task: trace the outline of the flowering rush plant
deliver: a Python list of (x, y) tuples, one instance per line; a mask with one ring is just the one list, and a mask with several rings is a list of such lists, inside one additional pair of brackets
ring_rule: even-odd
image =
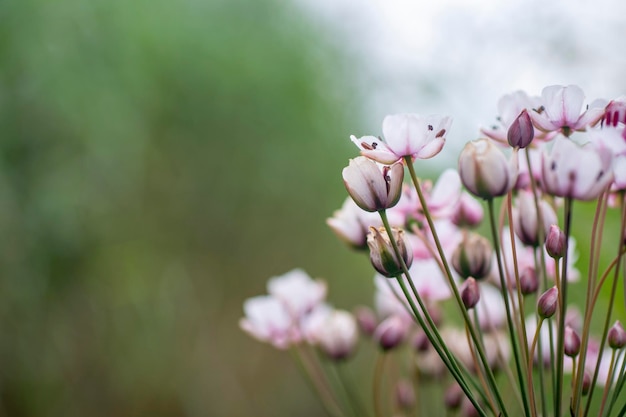
[[(452, 122), (451, 117), (399, 114), (385, 117), (381, 136), (351, 137), (361, 155), (351, 159), (342, 174), (349, 197), (326, 223), (351, 248), (368, 254), (375, 272), (375, 309), (360, 306), (351, 312), (336, 309), (325, 303), (327, 287), (324, 281), (311, 279), (302, 269), (269, 280), (268, 294), (245, 300), (241, 328), (257, 339), (294, 352), (330, 417), (421, 415), (498, 416), (622, 416), (626, 414), (625, 331), (614, 310), (621, 272), (624, 267), (626, 208), (626, 97), (609, 101), (597, 100), (586, 106), (582, 89), (574, 85), (545, 87), (538, 98), (519, 91), (505, 96), (498, 102), (498, 125), (481, 129), (482, 137), (466, 144), (459, 157), (457, 170), (446, 169), (434, 183), (421, 179), (416, 172), (420, 160), (436, 156), (443, 147)], [(367, 399), (345, 381), (341, 369), (354, 355), (358, 342), (374, 345), (378, 351)], [(584, 272), (576, 268), (577, 257), (572, 229), (586, 222), (573, 221), (578, 201), (591, 201), (595, 208)], [(571, 285), (584, 285), (586, 297), (578, 307), (567, 298)], [(615, 244), (605, 243), (604, 232), (610, 223), (620, 223)]]

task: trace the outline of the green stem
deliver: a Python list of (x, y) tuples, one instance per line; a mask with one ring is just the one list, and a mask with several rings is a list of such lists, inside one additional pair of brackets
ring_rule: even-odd
[[(608, 310), (605, 319), (602, 336), (600, 343), (600, 353), (604, 348), (610, 324), (617, 287), (621, 263), (623, 257), (623, 253), (622, 249), (623, 245), (623, 237), (620, 232), (618, 239), (618, 257), (612, 284), (611, 289), (608, 306)], [(620, 201), (622, 210), (622, 214), (620, 231), (624, 230), (626, 226), (626, 204), (624, 204), (624, 193), (622, 192), (620, 196)], [(599, 356), (593, 375), (591, 387), (593, 388), (596, 383), (602, 356)], [(591, 388), (585, 409), (585, 416), (587, 416), (591, 403), (591, 399), (593, 395), (593, 390)], [(595, 302), (590, 307), (590, 317), (593, 310)], [(602, 283), (598, 286), (601, 287)], [(599, 291), (600, 287), (596, 290)]]
[(421, 188), (420, 182), (416, 174), (410, 157), (405, 157), (405, 161), (417, 193), (425, 217), (427, 221), (440, 258), (444, 266), (445, 274), (457, 304), (463, 316), (465, 323), (468, 327), (473, 341), (477, 348), (478, 353), (486, 373), (491, 388), (496, 398), (498, 404), (504, 417), (508, 417), (508, 412), (505, 406), (499, 389), (483, 348), (477, 335), (466, 308), (465, 308), (452, 274), (451, 270), (443, 249)]
[(521, 368), (519, 347), (515, 331), (515, 327), (511, 313), (510, 301), (508, 296), (507, 285), (502, 263), (500, 246), (495, 219), (493, 199), (487, 199), (492, 236), (499, 272), (501, 291), (505, 305), (508, 328), (514, 356), (520, 391), (522, 395), (525, 415), (530, 417), (530, 413), (526, 391), (526, 385), (524, 381), (524, 376)]
[[(565, 222), (564, 223), (565, 245), (560, 290), (559, 288), (560, 295), (559, 312), (557, 332), (557, 355), (556, 384), (557, 382), (555, 397), (555, 417), (560, 417), (562, 413), (563, 374), (564, 350), (564, 336), (565, 318), (567, 303), (567, 279), (569, 240), (571, 229), (572, 207), (572, 199), (566, 196), (564, 211)], [(558, 263), (557, 259), (554, 263)]]

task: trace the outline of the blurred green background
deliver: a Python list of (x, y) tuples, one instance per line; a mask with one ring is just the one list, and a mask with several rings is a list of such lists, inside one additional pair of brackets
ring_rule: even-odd
[(295, 7), (280, 1), (208, 1), (198, 0), (80, 1), (6, 0), (0, 3), (0, 208), (0, 416), (263, 416), (320, 415), (321, 408), (285, 354), (248, 338), (238, 327), (243, 299), (265, 292), (266, 279), (298, 266), (331, 280), (332, 296), (346, 307), (371, 298), (371, 272), (359, 257), (351, 258), (323, 222), (340, 205), (345, 195), (339, 172), (354, 151), (348, 137), (362, 110), (348, 73), (348, 57), (334, 46), (331, 33), (320, 34)]
[(318, 416), (323, 410), (285, 354), (251, 339), (238, 328), (243, 299), (265, 292), (266, 279), (299, 266), (330, 281), (330, 301), (343, 308), (372, 301), (372, 272), (364, 259), (346, 250), (323, 223), (346, 197), (339, 172), (355, 151), (347, 136), (377, 131), (380, 121), (365, 120), (364, 97), (354, 70), (366, 71), (331, 30), (320, 30), (294, 6), (285, 1), (124, 0), (5, 0), (0, 3), (0, 243), (0, 416)]

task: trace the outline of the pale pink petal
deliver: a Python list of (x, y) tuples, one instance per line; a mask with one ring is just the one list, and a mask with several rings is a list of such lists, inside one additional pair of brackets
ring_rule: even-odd
[(357, 139), (354, 135), (350, 137), (352, 141), (360, 150), (362, 155), (382, 164), (391, 164), (397, 162), (401, 157), (397, 155), (382, 141), (378, 138), (373, 136), (365, 136)]

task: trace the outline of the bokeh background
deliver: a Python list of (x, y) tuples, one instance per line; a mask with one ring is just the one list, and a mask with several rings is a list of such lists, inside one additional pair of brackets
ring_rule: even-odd
[[(346, 197), (339, 172), (355, 152), (348, 135), (379, 134), (383, 115), (403, 111), (448, 113), (456, 119), (445, 153), (419, 169), (427, 177), (452, 164), (463, 141), (476, 137), (479, 125), (493, 122), (498, 96), (522, 88), (535, 95), (548, 84), (580, 84), (590, 97), (612, 98), (626, 92), (623, 5), (616, 0), (577, 5), (562, 1), (473, 2), (448, 0), (430, 4), (421, 1), (277, 0), (2, 0), (0, 8), (0, 416), (317, 416), (323, 412), (287, 355), (251, 339), (237, 328), (244, 299), (264, 292), (266, 279), (299, 266), (329, 282), (331, 302), (342, 309), (372, 301), (372, 273), (365, 259), (344, 249), (323, 222)], [(366, 355), (354, 375), (370, 372)]]

